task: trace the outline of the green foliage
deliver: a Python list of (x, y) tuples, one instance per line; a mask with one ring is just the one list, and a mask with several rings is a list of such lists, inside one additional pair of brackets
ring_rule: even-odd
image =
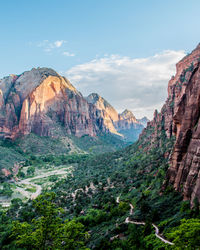
[[(29, 148), (29, 153), (26, 157), (23, 165), (28, 167), (27, 175), (32, 175), (42, 169), (47, 170), (53, 168), (71, 167), (71, 173), (66, 177), (49, 176), (46, 180), (52, 182), (50, 187), (45, 187), (44, 192), (50, 188), (54, 193), (44, 193), (35, 200), (23, 203), (20, 199), (12, 200), (11, 207), (5, 212), (0, 215), (2, 226), (0, 226), (0, 235), (3, 239), (0, 247), (6, 249), (12, 249), (13, 245), (21, 248), (30, 249), (83, 249), (87, 247), (94, 249), (170, 249), (171, 247), (157, 238), (151, 225), (152, 222), (159, 226), (160, 232), (175, 241), (176, 230), (180, 230), (182, 218), (190, 219), (199, 217), (199, 205), (196, 201), (194, 208), (190, 210), (190, 204), (182, 201), (181, 195), (174, 191), (173, 186), (167, 186), (163, 191), (163, 184), (168, 166), (168, 160), (164, 157), (170, 154), (174, 143), (174, 138), (167, 138), (163, 129), (164, 123), (162, 118), (154, 143), (149, 140), (155, 128), (148, 128), (140, 140), (124, 149), (110, 153), (98, 154), (93, 153), (115, 150), (118, 146), (119, 140), (110, 136), (100, 135), (96, 138), (85, 136), (80, 139), (69, 138), (84, 151), (91, 151), (91, 154), (65, 153), (61, 149), (58, 153), (58, 148), (53, 152), (54, 143), (48, 141), (46, 150), (44, 141), (41, 150), (42, 154), (34, 153), (38, 150)], [(128, 216), (131, 220), (146, 221), (145, 226), (124, 223)], [(133, 204), (134, 208), (131, 215), (129, 203)], [(84, 230), (90, 231), (90, 237), (87, 241), (88, 235)], [(191, 234), (191, 247), (195, 243)], [(21, 142), (23, 148), (29, 147)], [(44, 138), (33, 138), (37, 141)], [(120, 197), (119, 203), (115, 200)], [(23, 167), (20, 172), (24, 172)]]
[(17, 175), (18, 177), (23, 179), (24, 177), (25, 179), (25, 173), (20, 169)]
[(7, 196), (7, 197), (11, 197), (13, 193), (13, 191), (10, 184), (6, 182), (4, 183), (3, 184), (3, 189), (0, 190), (0, 195)]
[(76, 249), (78, 248), (85, 249), (85, 242), (87, 234), (84, 232), (84, 228), (82, 224), (74, 221), (70, 221), (66, 220), (63, 223), (61, 217), (62, 209), (56, 207), (53, 202), (55, 198), (55, 193), (46, 193), (45, 195), (41, 195), (34, 201), (33, 205), (38, 215), (38, 216), (29, 223), (25, 222), (19, 222), (17, 221), (13, 223), (12, 236), (15, 240), (15, 242), (18, 247), (22, 247), (26, 249)]
[(172, 229), (170, 233), (167, 234), (168, 237), (175, 243), (176, 249), (199, 249), (200, 247), (200, 219), (184, 219), (182, 220), (181, 221), (181, 225), (176, 227)]
[(27, 171), (27, 175), (31, 176), (34, 175), (35, 171), (35, 167), (34, 166), (30, 166)]
[(144, 238), (144, 249), (150, 249), (159, 250), (163, 250), (167, 249), (165, 250), (172, 248), (169, 245), (163, 242), (155, 236), (155, 233), (153, 233), (149, 235)]

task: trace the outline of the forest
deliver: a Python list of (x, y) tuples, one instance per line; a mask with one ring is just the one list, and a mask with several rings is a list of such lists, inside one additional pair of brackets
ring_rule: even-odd
[[(170, 184), (165, 182), (166, 171), (168, 167), (168, 160), (163, 155), (171, 152), (174, 142), (174, 138), (168, 139), (162, 134), (161, 146), (157, 147), (157, 140), (149, 152), (144, 152), (143, 148), (150, 143), (142, 138), (132, 145), (114, 152), (99, 154), (54, 154), (44, 155), (28, 154), (17, 175), (17, 179), (24, 180), (31, 177), (35, 184), (42, 185), (42, 193), (35, 199), (12, 198), (13, 185), (11, 179), (4, 182), (1, 194), (6, 197), (11, 197), (11, 205), (7, 208), (1, 207), (0, 218), (1, 222), (0, 231), (0, 243), (1, 249), (197, 249), (200, 245), (200, 218), (199, 205), (196, 199), (192, 209), (189, 201), (184, 201), (180, 193), (176, 192)], [(50, 175), (46, 180), (33, 178), (38, 171), (49, 171), (49, 169), (58, 169), (70, 166), (71, 171), (66, 175)], [(159, 235), (171, 243), (169, 244), (164, 242), (156, 236), (154, 225), (159, 228)]]

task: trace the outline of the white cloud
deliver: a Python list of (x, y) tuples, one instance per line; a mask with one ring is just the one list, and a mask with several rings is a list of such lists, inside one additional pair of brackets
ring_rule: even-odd
[(62, 53), (64, 54), (62, 55), (70, 57), (74, 57), (75, 55), (76, 54), (72, 53), (66, 51)]
[(62, 47), (64, 43), (68, 42), (64, 40), (57, 40), (53, 42), (51, 42), (48, 40), (43, 40), (43, 41), (37, 44), (37, 46), (43, 48), (45, 52), (50, 52), (55, 49)]
[(58, 40), (54, 42), (55, 47), (59, 48), (60, 47), (64, 44), (63, 43), (67, 42), (63, 40)]
[(175, 65), (181, 58), (185, 56), (185, 51), (180, 51), (167, 50), (146, 58), (136, 58), (124, 57), (117, 55), (104, 56), (103, 58), (98, 58), (86, 63), (75, 66), (66, 72), (66, 75), (71, 82), (75, 84), (79, 91), (83, 92), (83, 95), (87, 95), (92, 92), (97, 92), (106, 99), (120, 112), (126, 108), (131, 109), (138, 118), (146, 115), (151, 119), (155, 109), (160, 109), (164, 103), (167, 96), (167, 84), (172, 75), (175, 74)]

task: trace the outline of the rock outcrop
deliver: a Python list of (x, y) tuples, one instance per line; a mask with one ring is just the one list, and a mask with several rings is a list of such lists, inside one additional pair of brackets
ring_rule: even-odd
[(146, 124), (150, 121), (145, 115), (143, 118), (139, 119), (137, 119), (140, 124), (141, 124), (145, 127), (148, 125)]
[(95, 93), (91, 93), (86, 99), (91, 104), (95, 105), (98, 110), (100, 110), (104, 125), (106, 127), (114, 134), (119, 135), (125, 138), (125, 140), (129, 141), (133, 141), (137, 140), (139, 135), (144, 127), (135, 117), (132, 112), (126, 109), (125, 111), (120, 114), (113, 108), (111, 104), (110, 104), (102, 97)]
[(126, 109), (127, 110), (125, 110), (120, 114), (119, 115), (119, 119), (116, 124), (116, 126), (118, 130), (118, 131), (123, 130), (136, 129), (140, 128), (143, 129), (143, 125), (138, 121), (131, 111)]
[(65, 130), (67, 134), (73, 134), (77, 136), (81, 136), (86, 134), (94, 136), (100, 131), (109, 131), (103, 124), (103, 119), (99, 111), (95, 107), (95, 106), (88, 103), (66, 78), (62, 77), (52, 69), (44, 68), (38, 68), (25, 72), (19, 76), (11, 75), (0, 80), (0, 136), (6, 138), (15, 138), (18, 136), (28, 134), (32, 132), (41, 136), (55, 136), (57, 130), (58, 124), (61, 124)]
[(108, 132), (122, 136), (118, 131), (121, 129), (129, 129), (134, 127), (138, 122), (133, 115), (125, 117), (125, 113), (119, 115), (115, 109), (104, 99), (97, 94), (92, 94), (85, 98), (74, 87), (66, 78), (61, 76), (53, 70), (48, 68), (35, 68), (30, 71), (26, 71), (20, 75), (11, 75), (0, 80), (0, 137), (14, 139), (17, 137), (34, 133), (40, 136), (49, 136), (56, 137), (65, 134), (72, 134), (79, 137), (86, 135), (95, 136), (99, 133), (104, 132)]
[(101, 113), (102, 118), (103, 116), (103, 122), (105, 126), (106, 127), (108, 128), (110, 132), (116, 134), (120, 135), (117, 131), (114, 125), (114, 123), (118, 121), (119, 120), (119, 116), (117, 112), (104, 98), (100, 96), (96, 93), (93, 93), (86, 97), (86, 99), (88, 102), (89, 103), (95, 105), (95, 106)]
[[(200, 45), (198, 45), (196, 49), (190, 54), (183, 58), (176, 66), (177, 71), (175, 76), (172, 77), (168, 85), (168, 97), (160, 113), (156, 111), (154, 115), (154, 119), (148, 123), (147, 127), (142, 133), (141, 138), (145, 138), (150, 141), (145, 150), (148, 150), (152, 147), (159, 147), (162, 140), (161, 137), (157, 140), (163, 130), (166, 138), (171, 138), (175, 136), (175, 142), (173, 150), (170, 156), (165, 156), (170, 158), (170, 166), (167, 173), (167, 179), (169, 183), (173, 184), (174, 188), (179, 191), (182, 192), (185, 200), (191, 200), (191, 204), (196, 197), (200, 202), (200, 123), (199, 119), (200, 115)], [(152, 133), (149, 135), (149, 130)]]

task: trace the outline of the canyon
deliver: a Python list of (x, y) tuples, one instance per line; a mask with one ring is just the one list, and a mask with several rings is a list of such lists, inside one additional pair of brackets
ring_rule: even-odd
[(42, 136), (58, 137), (64, 134), (70, 135), (71, 134), (80, 137), (84, 135), (88, 135), (94, 137), (100, 133), (112, 133), (118, 135), (123, 139), (123, 134), (118, 133), (119, 128), (129, 129), (129, 124), (136, 124), (140, 127), (138, 134), (143, 129), (143, 125), (139, 123), (136, 119), (125, 119), (117, 113), (117, 112), (108, 102), (98, 95), (98, 102), (94, 102), (95, 96), (92, 94), (85, 98), (82, 95), (66, 78), (61, 76), (53, 70), (48, 68), (34, 68), (30, 71), (26, 71), (20, 75), (11, 75), (0, 80), (0, 137), (14, 139), (32, 133)]
[(196, 197), (200, 202), (200, 124), (199, 120), (200, 114), (200, 44), (191, 53), (183, 58), (176, 66), (176, 75), (171, 78), (168, 85), (168, 97), (162, 108), (160, 113), (156, 110), (152, 121), (148, 123), (147, 127), (141, 134), (140, 139), (149, 140), (149, 144), (143, 148), (145, 152), (153, 148), (157, 148), (161, 146), (164, 137), (171, 138), (175, 138), (174, 148), (170, 154), (166, 154), (163, 156), (169, 159), (169, 168), (167, 171), (167, 177), (166, 184), (171, 183), (176, 190), (183, 193), (184, 200), (190, 200), (192, 204)]

